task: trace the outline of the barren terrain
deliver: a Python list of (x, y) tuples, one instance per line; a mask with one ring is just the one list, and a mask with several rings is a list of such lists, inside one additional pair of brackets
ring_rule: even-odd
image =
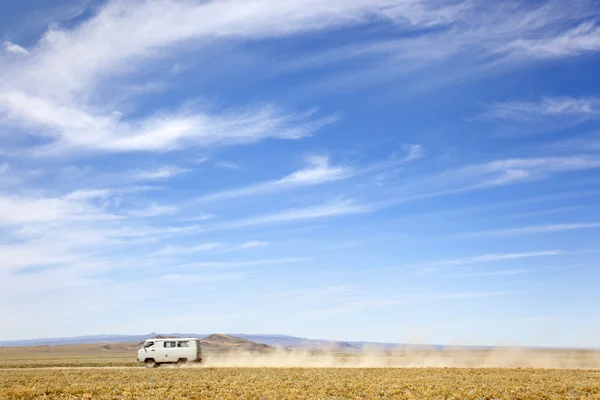
[[(600, 369), (600, 351), (586, 350), (569, 350), (501, 348), (489, 350), (438, 350), (421, 347), (409, 348), (404, 347), (393, 350), (385, 350), (374, 347), (366, 347), (359, 353), (351, 353), (317, 350), (301, 350), (278, 348), (226, 335), (211, 335), (201, 340), (204, 362), (198, 367), (286, 367), (290, 368), (303, 367), (317, 368), (321, 367), (338, 368), (376, 368), (393, 367), (398, 368), (421, 367), (486, 368), (539, 368), (562, 369)], [(89, 344), (27, 347), (0, 347), (0, 368), (80, 367), (137, 367), (142, 366), (136, 360), (136, 354), (142, 343), (111, 343), (109, 344)]]

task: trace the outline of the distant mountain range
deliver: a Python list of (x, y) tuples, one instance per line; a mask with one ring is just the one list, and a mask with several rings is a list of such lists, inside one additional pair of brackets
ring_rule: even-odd
[[(336, 341), (303, 338), (279, 334), (228, 334), (228, 335), (262, 344), (292, 349), (312, 349), (349, 352), (360, 351), (366, 346), (375, 346), (382, 349), (413, 347), (414, 345), (391, 343), (383, 343), (362, 341), (358, 342)], [(192, 337), (205, 338), (211, 334), (185, 333), (153, 333), (138, 335), (100, 335), (58, 338), (47, 338), (24, 340), (0, 341), (0, 347), (43, 346), (109, 343), (136, 343), (151, 338), (162, 336)], [(440, 350), (447, 346), (440, 345), (419, 345), (415, 347)], [(491, 347), (471, 347), (464, 346), (464, 348), (475, 349), (487, 349)]]

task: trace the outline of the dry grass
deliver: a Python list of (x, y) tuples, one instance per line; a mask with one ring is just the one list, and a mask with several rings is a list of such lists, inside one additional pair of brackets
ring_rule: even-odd
[[(163, 367), (151, 370), (142, 368), (136, 361), (137, 345), (89, 345), (19, 348), (0, 348), (0, 399), (262, 399), (539, 399), (600, 399), (600, 370), (591, 370), (600, 366), (598, 352), (582, 351), (495, 351), (491, 352), (435, 351), (372, 352), (360, 355), (339, 354), (316, 354), (280, 351), (268, 354), (230, 353), (206, 354), (206, 363), (194, 368)], [(520, 368), (494, 368), (499, 367), (541, 367), (546, 369)], [(437, 368), (441, 366), (462, 367), (458, 368)]]
[(400, 369), (384, 368), (364, 369), (332, 368), (316, 369), (298, 368), (294, 369), (274, 368), (161, 368), (153, 370), (129, 368), (109, 369), (0, 370), (0, 399), (221, 399), (478, 399), (600, 399), (600, 372), (579, 370), (489, 369)]
[(130, 345), (124, 344), (115, 345), (103, 344), (94, 344), (92, 345), (75, 345), (53, 346), (21, 347), (0, 347), (0, 368), (29, 368), (52, 367), (114, 367), (139, 366), (136, 360), (137, 345), (131, 344)]

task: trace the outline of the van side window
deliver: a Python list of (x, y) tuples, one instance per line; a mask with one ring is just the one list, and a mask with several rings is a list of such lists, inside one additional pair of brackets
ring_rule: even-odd
[(190, 343), (187, 341), (181, 341), (177, 343), (177, 347), (190, 347)]
[(148, 348), (154, 346), (154, 342), (148, 342), (144, 344), (144, 348)]
[(164, 342), (164, 347), (167, 348), (172, 348), (176, 347), (176, 342), (174, 341), (168, 341)]

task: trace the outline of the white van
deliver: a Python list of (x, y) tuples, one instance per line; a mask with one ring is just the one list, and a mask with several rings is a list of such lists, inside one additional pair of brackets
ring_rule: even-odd
[(181, 365), (193, 362), (198, 363), (202, 361), (201, 354), (201, 348), (200, 341), (196, 338), (162, 338), (160, 339), (149, 339), (145, 340), (143, 346), (138, 352), (138, 361), (144, 363), (147, 367), (152, 368), (164, 363), (177, 364)]

